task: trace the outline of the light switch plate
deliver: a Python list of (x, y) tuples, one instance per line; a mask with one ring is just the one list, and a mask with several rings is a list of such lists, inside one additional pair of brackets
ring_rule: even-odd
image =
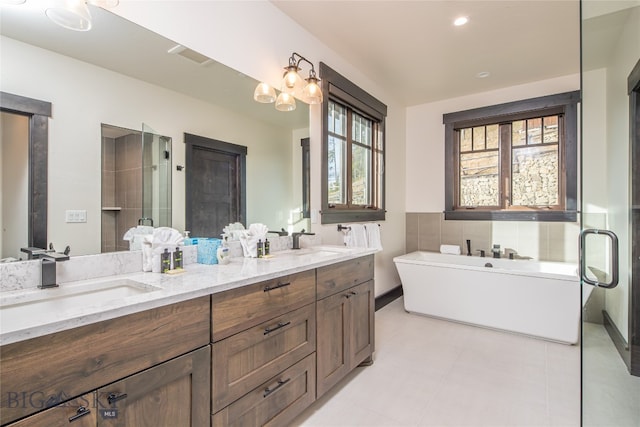
[(65, 213), (65, 222), (68, 223), (86, 223), (87, 221), (87, 211), (85, 210), (66, 210)]

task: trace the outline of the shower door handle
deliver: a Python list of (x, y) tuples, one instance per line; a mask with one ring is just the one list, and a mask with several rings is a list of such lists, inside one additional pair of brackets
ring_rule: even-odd
[[(583, 229), (580, 234), (580, 275), (583, 282), (594, 286), (609, 289), (614, 288), (618, 285), (619, 279), (619, 264), (618, 239), (615, 233), (609, 230), (591, 229)], [(586, 276), (586, 238), (588, 234), (599, 235), (604, 235), (610, 238), (611, 242), (610, 247), (611, 277), (610, 282), (602, 282), (598, 280), (593, 280)]]

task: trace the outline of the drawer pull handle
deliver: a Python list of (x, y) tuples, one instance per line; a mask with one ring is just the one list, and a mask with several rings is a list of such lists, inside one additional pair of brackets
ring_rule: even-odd
[(285, 323), (281, 322), (279, 322), (276, 327), (271, 328), (267, 327), (264, 331), (264, 335), (268, 335), (270, 333), (287, 326), (291, 324), (291, 322), (289, 321)]
[(266, 292), (277, 289), (285, 287), (290, 285), (291, 283), (289, 282), (285, 282), (287, 283), (278, 283), (277, 285), (270, 287), (268, 286), (264, 288), (264, 292)]
[(91, 412), (90, 409), (87, 408), (83, 406), (80, 406), (77, 410), (76, 414), (69, 418), (69, 422), (72, 422), (84, 416), (89, 414)]
[(277, 390), (290, 381), (290, 378), (289, 378), (285, 380), (279, 380), (278, 379), (277, 384), (273, 389), (267, 388), (265, 390), (263, 396), (265, 398)]
[(120, 400), (124, 399), (128, 397), (129, 396), (125, 393), (119, 395), (115, 393), (110, 393), (108, 396), (107, 400), (110, 405)]
[(352, 291), (348, 293), (343, 296), (347, 298), (347, 299), (351, 298), (353, 296), (357, 295), (357, 292)]

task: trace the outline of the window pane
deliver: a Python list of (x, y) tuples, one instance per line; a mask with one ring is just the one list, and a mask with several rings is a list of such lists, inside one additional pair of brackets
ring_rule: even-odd
[(371, 135), (372, 121), (369, 120), (353, 112), (353, 140), (371, 147)]
[(512, 122), (512, 146), (520, 146), (526, 144), (526, 134), (525, 121), (521, 120)]
[(495, 124), (497, 125), (492, 125), (486, 126), (486, 149), (497, 149), (499, 146), (499, 125)]
[(328, 203), (333, 204), (346, 204), (345, 189), (345, 166), (346, 155), (345, 151), (346, 147), (346, 141), (329, 135), (328, 140)]
[(512, 153), (512, 176), (511, 193), (512, 199), (511, 204), (517, 206), (548, 206), (557, 205), (559, 200), (558, 173), (558, 145), (516, 148)]
[(472, 129), (470, 128), (460, 129), (460, 151), (463, 152), (468, 151), (472, 151)]
[(473, 149), (474, 151), (478, 150), (482, 150), (485, 149), (485, 128), (486, 127), (483, 126), (479, 127), (474, 127), (473, 130)]
[(330, 101), (329, 106), (329, 113), (328, 128), (329, 132), (335, 133), (342, 136), (346, 136), (346, 126), (347, 122), (346, 115), (346, 108), (340, 105)]
[(558, 143), (558, 116), (550, 116), (543, 119), (543, 143)]
[(371, 179), (370, 181), (371, 158), (371, 150), (367, 148), (356, 145), (352, 145), (352, 204), (357, 205), (370, 205)]
[(489, 152), (461, 154), (460, 159), (460, 187), (459, 191), (460, 197), (459, 204), (466, 207), (481, 206), (498, 206), (499, 202), (498, 169), (498, 162), (499, 158), (498, 151)]
[(542, 118), (531, 119), (527, 120), (527, 145), (537, 144), (541, 143), (542, 123)]

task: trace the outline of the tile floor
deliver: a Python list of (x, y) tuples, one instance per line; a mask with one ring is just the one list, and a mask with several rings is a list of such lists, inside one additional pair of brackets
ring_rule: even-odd
[(584, 348), (583, 363), (585, 368), (583, 396), (584, 402), (584, 412), (583, 423), (584, 427), (607, 426), (627, 426), (640, 427), (640, 377), (629, 376), (623, 361), (619, 356), (606, 331), (601, 325), (586, 323), (584, 331)]
[(376, 342), (375, 363), (369, 367), (356, 369), (347, 379), (309, 408), (294, 421), (293, 425), (304, 426), (577, 426), (580, 422), (580, 347), (553, 343), (517, 335), (459, 324), (405, 313), (401, 297), (376, 313)]

